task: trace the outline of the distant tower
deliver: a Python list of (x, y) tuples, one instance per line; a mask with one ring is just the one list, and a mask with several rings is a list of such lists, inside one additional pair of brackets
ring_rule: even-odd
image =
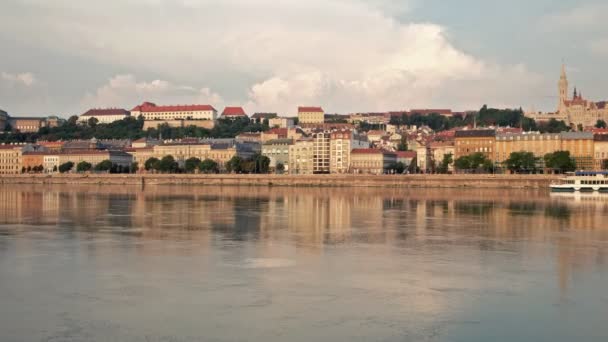
[(567, 100), (568, 86), (568, 82), (566, 74), (565, 65), (562, 64), (561, 74), (560, 79), (558, 84), (559, 94), (558, 112), (564, 112), (565, 110), (565, 103)]

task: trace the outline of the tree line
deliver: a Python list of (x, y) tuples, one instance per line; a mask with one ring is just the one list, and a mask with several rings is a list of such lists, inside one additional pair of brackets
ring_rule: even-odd
[(245, 174), (265, 174), (270, 172), (270, 159), (260, 154), (256, 154), (250, 158), (245, 159), (239, 156), (234, 156), (222, 166), (215, 161), (210, 159), (206, 159), (202, 160), (195, 157), (190, 158), (184, 161), (183, 166), (180, 166), (173, 156), (169, 155), (161, 158), (152, 157), (145, 161), (144, 165), (144, 169), (149, 172), (153, 172), (173, 174), (180, 173), (196, 173), (196, 172), (209, 174), (223, 172)]

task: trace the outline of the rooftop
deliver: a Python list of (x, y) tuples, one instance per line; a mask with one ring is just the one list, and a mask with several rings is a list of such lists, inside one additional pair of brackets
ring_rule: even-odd
[(455, 132), (455, 137), (458, 138), (466, 138), (487, 137), (493, 137), (497, 136), (495, 130), (489, 129), (475, 129), (471, 130), (459, 130)]
[(210, 105), (183, 105), (161, 106), (157, 106), (156, 104), (149, 102), (144, 102), (144, 103), (133, 108), (132, 111), (136, 111), (144, 113), (149, 112), (166, 112), (195, 111), (215, 111), (214, 107)]
[(243, 117), (247, 116), (243, 108), (241, 107), (225, 107), (224, 111), (222, 112), (222, 116), (232, 116), (234, 117), (239, 116)]
[(109, 108), (105, 109), (91, 109), (86, 112), (80, 116), (86, 117), (89, 116), (93, 117), (94, 116), (101, 116), (122, 115), (127, 115), (131, 114), (127, 110), (119, 108)]
[(320, 107), (309, 107), (301, 106), (299, 107), (298, 108), (298, 113), (305, 112), (313, 112), (322, 113), (325, 111)]

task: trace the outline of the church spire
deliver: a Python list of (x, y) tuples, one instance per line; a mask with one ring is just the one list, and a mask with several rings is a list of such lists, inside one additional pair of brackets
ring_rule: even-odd
[(575, 85), (574, 90), (573, 99), (577, 99), (577, 95), (578, 97), (577, 93), (577, 89)]
[(559, 78), (565, 79), (567, 78), (566, 73), (566, 69), (565, 64), (562, 64), (561, 71), (561, 77)]

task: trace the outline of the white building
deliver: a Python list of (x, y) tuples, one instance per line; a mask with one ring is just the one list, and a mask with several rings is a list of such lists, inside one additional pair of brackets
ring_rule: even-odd
[(142, 115), (145, 120), (209, 120), (213, 121), (217, 119), (217, 111), (212, 105), (187, 105), (165, 106), (157, 106), (155, 103), (145, 102), (144, 103), (135, 107), (131, 111), (131, 115), (135, 117)]
[(79, 117), (79, 121), (82, 123), (86, 123), (92, 118), (97, 119), (98, 123), (106, 124), (117, 121), (122, 120), (130, 116), (130, 114), (127, 110), (118, 108), (112, 108), (108, 109), (91, 109)]

